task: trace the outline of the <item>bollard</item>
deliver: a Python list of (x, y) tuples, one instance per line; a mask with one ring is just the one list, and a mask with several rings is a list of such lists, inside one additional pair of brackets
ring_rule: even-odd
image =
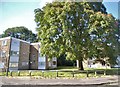
[(18, 71), (18, 76), (20, 76), (20, 71)]
[(89, 71), (87, 69), (87, 77), (89, 77)]
[(56, 75), (58, 78), (58, 71), (56, 71), (57, 75)]
[(12, 71), (10, 71), (10, 76), (12, 76)]
[(29, 76), (31, 76), (32, 72), (30, 70), (29, 72)]
[(6, 76), (8, 76), (8, 69), (6, 69)]
[(74, 69), (72, 73), (73, 75), (74, 78)]

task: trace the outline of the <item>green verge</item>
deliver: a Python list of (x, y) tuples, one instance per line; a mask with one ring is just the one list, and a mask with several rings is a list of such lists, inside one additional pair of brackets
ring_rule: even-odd
[[(90, 77), (88, 78), (93, 77), (100, 77), (108, 75), (116, 75), (120, 74), (120, 68), (103, 69), (86, 69), (83, 71), (77, 70), (77, 68), (73, 67), (64, 66), (60, 67), (56, 68), (58, 69), (50, 70), (35, 70), (31, 71), (33, 70), (29, 71), (29, 70), (13, 71), (12, 73), (10, 72), (9, 71), (8, 76), (12, 77), (21, 76), (21, 77), (24, 76), (29, 76), (33, 78), (66, 78), (70, 79), (75, 78), (84, 78), (88, 77), (86, 78)], [(0, 72), (0, 76), (6, 76), (6, 72)], [(89, 73), (87, 76), (87, 72)]]

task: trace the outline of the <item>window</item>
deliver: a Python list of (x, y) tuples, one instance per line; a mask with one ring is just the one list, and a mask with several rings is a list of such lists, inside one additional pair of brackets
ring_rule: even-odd
[(0, 62), (0, 68), (4, 68), (4, 63), (2, 62)]
[(39, 66), (45, 66), (45, 62), (41, 62), (40, 61)]
[(7, 44), (7, 40), (3, 40), (2, 42), (2, 46), (8, 45)]
[(1, 52), (0, 56), (3, 57), (7, 56), (6, 55), (6, 51), (1, 51)]
[(35, 58), (36, 57), (33, 53), (33, 58)]
[(28, 62), (22, 62), (22, 66), (27, 66), (28, 64)]
[(18, 67), (18, 63), (11, 63), (10, 62), (9, 67)]
[(17, 51), (11, 51), (11, 56), (18, 56), (19, 54), (19, 52)]
[(39, 57), (43, 57), (43, 54), (42, 56), (41, 52), (39, 48)]
[(56, 65), (56, 61), (53, 61), (53, 65)]

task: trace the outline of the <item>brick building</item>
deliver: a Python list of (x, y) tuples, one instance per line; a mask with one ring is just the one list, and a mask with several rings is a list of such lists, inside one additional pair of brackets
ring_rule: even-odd
[(35, 70), (40, 69), (55, 68), (57, 67), (57, 60), (58, 59), (54, 58), (48, 61), (48, 58), (45, 56), (41, 56), (40, 49), (40, 43), (30, 43), (23, 40), (18, 39), (11, 37), (6, 37), (4, 38), (0, 38), (0, 70), (5, 71), (8, 69), (9, 70), (27, 70), (31, 69), (30, 70), (34, 69)]

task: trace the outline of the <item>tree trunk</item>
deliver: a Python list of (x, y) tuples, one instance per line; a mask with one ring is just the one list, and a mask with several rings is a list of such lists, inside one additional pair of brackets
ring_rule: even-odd
[(80, 70), (84, 70), (82, 61), (81, 60), (77, 60), (77, 68)]

